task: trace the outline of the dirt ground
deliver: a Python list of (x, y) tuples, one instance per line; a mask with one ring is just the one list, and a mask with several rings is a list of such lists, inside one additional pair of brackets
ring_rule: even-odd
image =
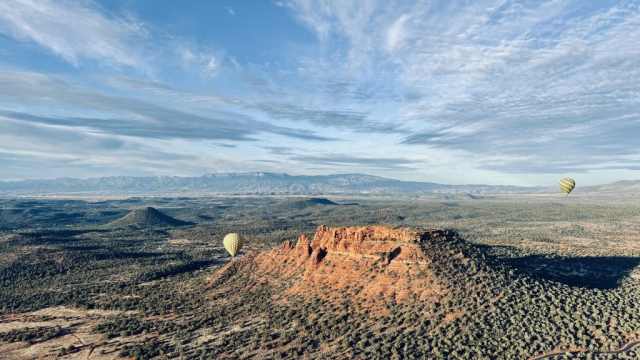
[[(92, 327), (105, 317), (121, 314), (121, 311), (86, 310), (63, 307), (54, 307), (17, 315), (0, 316), (0, 333), (30, 328), (61, 326), (63, 335), (49, 340), (40, 342), (36, 340), (32, 345), (27, 342), (0, 343), (0, 359), (47, 359), (51, 358), (70, 359), (103, 359), (118, 358), (115, 348), (115, 343), (105, 340), (103, 336), (91, 331)], [(77, 349), (63, 357), (59, 355), (62, 348), (68, 348), (71, 344)], [(104, 354), (100, 354), (100, 350), (104, 350)]]

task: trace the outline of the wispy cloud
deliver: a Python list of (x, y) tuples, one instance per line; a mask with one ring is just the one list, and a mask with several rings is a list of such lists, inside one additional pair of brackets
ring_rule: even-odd
[(357, 156), (350, 154), (342, 154), (330, 153), (332, 154), (314, 155), (296, 155), (288, 157), (292, 160), (305, 163), (307, 165), (325, 165), (333, 168), (340, 167), (352, 167), (370, 169), (399, 170), (409, 170), (413, 167), (411, 165), (419, 162), (407, 158), (375, 157)]
[(242, 71), (243, 69), (242, 65), (241, 65), (235, 57), (229, 57), (229, 60), (233, 65), (237, 72), (238, 71)]
[(105, 16), (89, 3), (76, 1), (22, 0), (11, 0), (0, 2), (0, 32), (22, 41), (34, 42), (75, 66), (86, 60), (95, 60), (109, 66), (133, 68), (147, 73), (149, 63), (144, 49), (139, 46), (140, 41), (148, 36), (144, 24), (133, 19), (120, 16)]
[[(331, 62), (334, 74), (347, 73), (367, 74), (393, 71), (395, 93), (411, 94), (398, 104), (396, 119), (405, 120), (404, 135), (398, 143), (409, 146), (424, 146), (425, 152), (435, 148), (457, 150), (485, 157), (484, 169), (517, 173), (557, 173), (574, 170), (587, 172), (613, 162), (619, 157), (640, 152), (640, 144), (634, 139), (640, 131), (640, 11), (638, 3), (623, 1), (616, 4), (578, 4), (572, 1), (544, 1), (524, 3), (498, 1), (425, 3), (420, 1), (401, 4), (392, 8), (378, 1), (324, 1), (320, 5), (302, 0), (293, 0), (287, 3), (301, 22), (314, 31), (325, 46), (343, 43), (348, 45), (327, 51), (323, 61), (332, 56), (336, 61)], [(489, 160), (495, 155), (506, 159), (497, 163)], [(554, 162), (560, 156), (563, 163)], [(528, 161), (517, 160), (528, 156)]]
[(34, 43), (77, 68), (85, 67), (92, 68), (96, 62), (102, 67), (115, 69), (125, 72), (130, 69), (141, 75), (156, 77), (167, 68), (181, 68), (184, 73), (210, 77), (218, 75), (222, 68), (225, 55), (223, 50), (204, 46), (192, 38), (186, 38), (169, 32), (165, 29), (144, 22), (129, 12), (110, 12), (91, 1), (71, 0), (54, 1), (48, 0), (10, 0), (0, 3), (0, 33), (24, 43)]
[(276, 146), (262, 146), (262, 148), (268, 150), (270, 154), (279, 155), (289, 155), (293, 154), (294, 149), (290, 147)]
[(42, 116), (18, 112), (6, 112), (0, 113), (3, 117), (21, 121), (60, 126), (84, 128), (95, 131), (135, 137), (201, 139), (245, 141), (254, 140), (259, 133), (268, 133), (301, 139), (326, 141), (330, 139), (310, 132), (279, 126), (256, 120), (247, 115), (221, 110), (209, 110), (207, 116), (200, 115), (157, 105), (140, 100), (107, 94), (75, 85), (42, 74), (6, 72), (0, 74), (0, 99), (18, 104), (45, 106), (49, 104), (61, 104), (74, 107), (80, 111), (90, 111), (103, 113), (102, 117), (80, 117)]
[(215, 77), (219, 73), (221, 66), (221, 60), (224, 56), (223, 52), (218, 52), (218, 54), (211, 52), (207, 52), (200, 49), (195, 45), (183, 41), (177, 43), (176, 51), (179, 57), (180, 65), (186, 73), (194, 72), (200, 75), (210, 77)]
[(290, 147), (276, 146), (260, 146), (272, 155), (284, 162), (296, 162), (307, 168), (311, 167), (317, 169), (326, 167), (344, 172), (354, 168), (373, 170), (401, 171), (402, 172), (415, 170), (423, 161), (419, 159), (414, 159), (406, 157), (393, 157), (380, 153), (373, 156), (353, 153), (343, 153), (326, 151), (310, 153), (307, 149)]
[[(199, 94), (177, 90), (159, 82), (122, 77), (105, 79), (111, 84), (121, 88), (192, 103), (197, 103), (209, 106), (223, 104), (243, 110), (255, 111), (273, 120), (285, 120), (295, 123), (307, 123), (315, 126), (320, 129), (342, 129), (360, 133), (398, 133), (403, 132), (402, 123), (396, 119), (374, 120), (369, 112), (357, 110), (356, 103), (347, 109), (345, 104), (334, 109), (328, 107), (336, 107), (323, 103), (317, 104), (301, 105), (307, 99), (304, 94), (295, 95), (287, 90), (277, 94), (265, 94), (256, 100), (239, 98), (215, 93)], [(381, 90), (356, 88), (351, 84), (342, 82), (333, 84), (325, 84), (320, 91), (331, 97), (335, 97), (337, 101), (346, 97), (357, 101), (374, 103), (382, 97)], [(315, 92), (309, 88), (308, 93)]]
[(351, 130), (365, 133), (372, 132), (395, 132), (399, 131), (400, 124), (389, 122), (374, 121), (369, 119), (369, 114), (361, 111), (344, 109), (342, 110), (327, 110), (296, 105), (289, 103), (280, 103), (273, 101), (269, 102), (262, 102), (254, 104), (250, 104), (251, 107), (259, 110), (269, 115), (269, 117), (276, 119), (284, 119), (301, 122), (308, 122), (316, 126)]

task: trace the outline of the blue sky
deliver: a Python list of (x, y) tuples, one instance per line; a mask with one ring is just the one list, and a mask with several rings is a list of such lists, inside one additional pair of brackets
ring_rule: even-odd
[(640, 4), (636, 1), (310, 1), (306, 0), (258, 1), (60, 1), (10, 0), (0, 2), (0, 180), (123, 175), (164, 175), (197, 176), (207, 173), (260, 171), (299, 174), (364, 173), (400, 179), (455, 184), (475, 183), (526, 185), (552, 185), (561, 177), (574, 177), (579, 184), (598, 184), (624, 179), (640, 179)]

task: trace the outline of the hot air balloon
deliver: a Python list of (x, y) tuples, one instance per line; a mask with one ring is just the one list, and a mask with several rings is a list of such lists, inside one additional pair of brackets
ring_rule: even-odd
[(223, 244), (225, 248), (231, 255), (231, 256), (235, 256), (242, 248), (245, 242), (245, 240), (243, 236), (237, 233), (230, 233), (225, 236), (223, 240)]
[(574, 189), (575, 185), (575, 181), (569, 178), (565, 178), (559, 181), (559, 188), (564, 192), (566, 196)]

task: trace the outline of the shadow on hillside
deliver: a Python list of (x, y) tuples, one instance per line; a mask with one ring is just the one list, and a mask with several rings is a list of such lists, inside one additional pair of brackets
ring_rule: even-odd
[(98, 260), (123, 259), (137, 259), (156, 258), (161, 257), (166, 255), (164, 253), (144, 252), (131, 252), (115, 251), (111, 251), (106, 253), (97, 253), (93, 255), (94, 259)]
[(49, 237), (52, 238), (59, 238), (62, 240), (74, 237), (75, 236), (84, 234), (89, 233), (103, 233), (109, 230), (95, 229), (69, 230), (45, 229), (45, 230), (26, 232), (22, 232), (20, 233), (23, 237), (37, 239)]
[(56, 221), (75, 220), (79, 218), (82, 218), (86, 215), (83, 213), (76, 212), (72, 213), (55, 213), (49, 217), (48, 221)]
[(143, 275), (139, 278), (144, 281), (151, 281), (159, 279), (182, 274), (196, 271), (210, 266), (221, 265), (225, 262), (223, 260), (213, 259), (215, 260), (197, 261), (188, 263), (174, 266), (168, 268), (155, 271)]
[(551, 257), (539, 255), (532, 255), (516, 258), (504, 259), (503, 261), (518, 273), (527, 274), (534, 277), (560, 282), (574, 287), (595, 288), (603, 290), (616, 288), (624, 278), (628, 277), (633, 270), (640, 265), (640, 258), (636, 257)]
[(92, 251), (101, 250), (105, 249), (105, 246), (99, 245), (82, 245), (74, 246), (70, 245), (68, 246), (60, 246), (59, 248), (60, 250), (76, 252), (80, 251), (83, 252), (87, 252)]

